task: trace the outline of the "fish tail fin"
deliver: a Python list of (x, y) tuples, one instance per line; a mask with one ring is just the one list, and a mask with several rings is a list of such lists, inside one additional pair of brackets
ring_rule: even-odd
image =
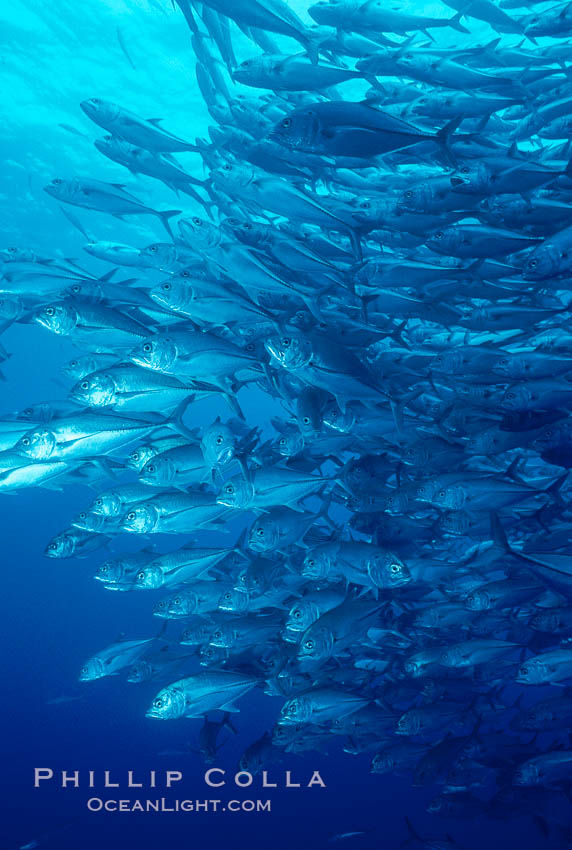
[(160, 219), (167, 232), (172, 239), (174, 239), (173, 233), (169, 223), (169, 219), (177, 215), (181, 214), (182, 210), (166, 210), (164, 211), (157, 211), (157, 215)]
[(450, 137), (456, 130), (464, 119), (464, 115), (460, 115), (450, 121), (436, 133), (436, 137), (438, 142), (446, 147), (449, 145)]
[(225, 712), (223, 717), (222, 724), (233, 734), (238, 734), (238, 731), (234, 725), (231, 721), (230, 714), (229, 712)]
[(447, 25), (462, 33), (471, 34), (471, 31), (466, 27), (460, 23), (460, 21), (464, 14), (463, 9), (447, 21)]
[(509, 543), (504, 529), (496, 512), (492, 511), (490, 515), (491, 533), (494, 543), (508, 553), (513, 553)]
[(420, 841), (423, 843), (425, 843), (419, 834), (415, 829), (411, 821), (407, 815), (404, 819), (408, 830), (409, 836), (405, 841), (403, 841), (401, 846), (405, 846), (413, 841)]
[(318, 64), (319, 56), (319, 44), (316, 40), (311, 32), (306, 32), (303, 36), (303, 44), (311, 63), (315, 65)]
[(562, 486), (566, 481), (568, 477), (568, 470), (560, 476), (551, 484), (546, 488), (544, 492), (553, 496), (558, 503), (562, 505), (566, 504), (561, 495), (560, 494), (560, 490)]
[(243, 421), (247, 421), (243, 411), (237, 398), (232, 392), (226, 392), (222, 394), (224, 399), (228, 403), (235, 415), (239, 417)]
[(165, 423), (179, 433), (184, 437), (193, 441), (194, 439), (192, 431), (186, 426), (183, 420), (183, 417), (188, 407), (194, 400), (194, 394), (191, 394), (184, 399), (167, 419)]
[(354, 254), (357, 261), (361, 262), (363, 258), (362, 248), (360, 234), (359, 230), (350, 227), (348, 229), (348, 233)]

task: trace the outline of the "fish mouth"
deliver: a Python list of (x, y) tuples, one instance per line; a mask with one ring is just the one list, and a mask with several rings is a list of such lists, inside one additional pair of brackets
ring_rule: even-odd
[(357, 222), (361, 224), (369, 221), (367, 214), (362, 212), (352, 212), (351, 214), (351, 218), (355, 220)]
[(131, 354), (129, 358), (134, 364), (146, 368), (150, 367), (150, 359), (145, 357), (144, 355)]
[(51, 326), (49, 318), (44, 316), (40, 312), (32, 317), (35, 322), (48, 329), (50, 329)]
[(161, 714), (154, 709), (152, 708), (145, 713), (145, 717), (159, 719), (163, 719)]
[(70, 399), (79, 403), (87, 405), (89, 404), (89, 398), (84, 392), (80, 391), (72, 391), (68, 394)]
[(469, 181), (463, 178), (454, 176), (450, 178), (450, 182), (452, 187), (455, 188), (462, 185), (466, 185), (470, 182)]

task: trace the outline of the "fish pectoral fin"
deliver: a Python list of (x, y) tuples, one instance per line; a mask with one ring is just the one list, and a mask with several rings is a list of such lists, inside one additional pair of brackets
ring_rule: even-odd
[(227, 712), (234, 713), (239, 713), (240, 709), (234, 705), (235, 704), (231, 701), (229, 702), (224, 704), (220, 706), (219, 705), (219, 709)]

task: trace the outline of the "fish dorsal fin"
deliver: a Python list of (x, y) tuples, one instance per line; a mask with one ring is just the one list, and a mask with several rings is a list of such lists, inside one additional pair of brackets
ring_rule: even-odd
[(164, 119), (161, 118), (148, 118), (147, 121), (155, 126), (159, 127), (160, 122)]

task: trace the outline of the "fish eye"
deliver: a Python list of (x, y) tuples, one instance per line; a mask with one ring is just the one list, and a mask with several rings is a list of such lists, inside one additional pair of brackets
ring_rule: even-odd
[(167, 282), (166, 282), (162, 285), (162, 289), (165, 291), (170, 291), (171, 289), (171, 284)]
[(227, 163), (228, 164), (223, 165), (222, 170), (228, 172), (229, 172), (232, 170), (232, 166), (231, 165)]
[(468, 166), (465, 166), (461, 169), (461, 173), (466, 174), (468, 174), (470, 169), (469, 168)]
[(31, 442), (29, 437), (23, 437), (21, 443), (22, 441), (22, 445), (27, 446), (29, 446)]
[(301, 616), (301, 612), (298, 610), (297, 610), (293, 612), (292, 616), (297, 619), (299, 619)]
[(443, 232), (440, 231), (436, 233), (435, 236), (436, 239), (442, 239), (443, 235)]
[(57, 544), (55, 543), (51, 543), (48, 545), (48, 549), (51, 550), (56, 550), (57, 548)]
[(229, 600), (232, 599), (232, 595), (231, 592), (227, 592), (223, 595), (223, 599)]
[(234, 487), (232, 484), (228, 484), (225, 488), (225, 492), (229, 494), (232, 494), (234, 491)]
[(305, 641), (304, 645), (306, 649), (313, 649), (315, 645), (315, 644), (314, 640), (310, 639), (306, 641)]
[(440, 490), (438, 494), (438, 497), (442, 499), (445, 498), (446, 494), (446, 491), (444, 490)]
[(147, 343), (143, 345), (143, 350), (145, 353), (149, 353), (152, 351), (152, 347), (151, 343)]
[(191, 276), (189, 271), (187, 270), (183, 270), (181, 273), (181, 277), (188, 278)]
[(84, 519), (87, 517), (87, 513), (84, 511), (83, 511), (79, 513), (78, 518), (80, 519)]
[(308, 424), (310, 424), (310, 418), (306, 416), (307, 417), (303, 417), (303, 423), (307, 425)]
[(158, 698), (153, 701), (153, 707), (159, 709), (163, 707), (163, 699), (159, 698)]
[(405, 198), (410, 198), (413, 196), (413, 192), (411, 190), (407, 190), (404, 194)]
[(51, 317), (52, 316), (55, 314), (55, 309), (52, 307), (47, 307), (45, 311), (46, 315)]
[(257, 531), (258, 536), (264, 536), (265, 532), (263, 528), (259, 528)]
[(371, 205), (370, 202), (366, 201), (360, 204), (360, 208), (363, 209), (370, 209)]
[(52, 181), (53, 186), (54, 185), (60, 185), (62, 182), (63, 181), (59, 178), (57, 178)]
[(255, 350), (255, 347), (253, 343), (249, 343), (246, 347), (247, 352), (248, 351), (252, 351)]
[(286, 129), (287, 129), (291, 126), (292, 122), (291, 118), (286, 118), (281, 122), (281, 126)]
[(537, 266), (538, 262), (536, 259), (531, 259), (529, 262), (529, 266), (530, 268), (534, 268)]
[(192, 223), (197, 226), (202, 226), (203, 222), (200, 218), (195, 216), (195, 217), (192, 218)]
[(154, 473), (155, 471), (155, 465), (153, 464), (147, 466), (147, 471), (151, 473)]
[(291, 340), (288, 338), (283, 338), (282, 343), (284, 347), (289, 347), (291, 343)]
[(151, 245), (148, 250), (152, 253), (156, 253), (158, 251), (158, 247), (155, 245)]
[(309, 559), (307, 563), (309, 564), (307, 565), (311, 567), (315, 566), (315, 559), (311, 558), (313, 559)]
[(80, 386), (81, 386), (81, 389), (87, 390), (89, 387), (89, 382), (87, 381), (83, 381)]
[(100, 506), (103, 504), (103, 500), (100, 498), (99, 498), (94, 501), (94, 505), (99, 507)]
[(181, 598), (178, 596), (173, 599), (173, 604), (176, 605), (180, 605), (181, 603)]
[(525, 666), (521, 668), (521, 673), (525, 675), (528, 675), (529, 671), (529, 668)]
[(506, 398), (509, 399), (514, 399), (515, 397), (515, 393), (511, 391), (506, 393)]
[(140, 571), (139, 573), (138, 571), (137, 578), (139, 580), (144, 580), (145, 576), (145, 572), (144, 571)]
[(136, 517), (136, 513), (132, 511), (127, 514), (127, 518), (129, 521), (133, 521)]
[(286, 445), (287, 441), (285, 437), (282, 437), (279, 441), (279, 445)]
[(390, 571), (395, 574), (401, 571), (401, 569), (400, 565), (394, 563), (390, 565)]

